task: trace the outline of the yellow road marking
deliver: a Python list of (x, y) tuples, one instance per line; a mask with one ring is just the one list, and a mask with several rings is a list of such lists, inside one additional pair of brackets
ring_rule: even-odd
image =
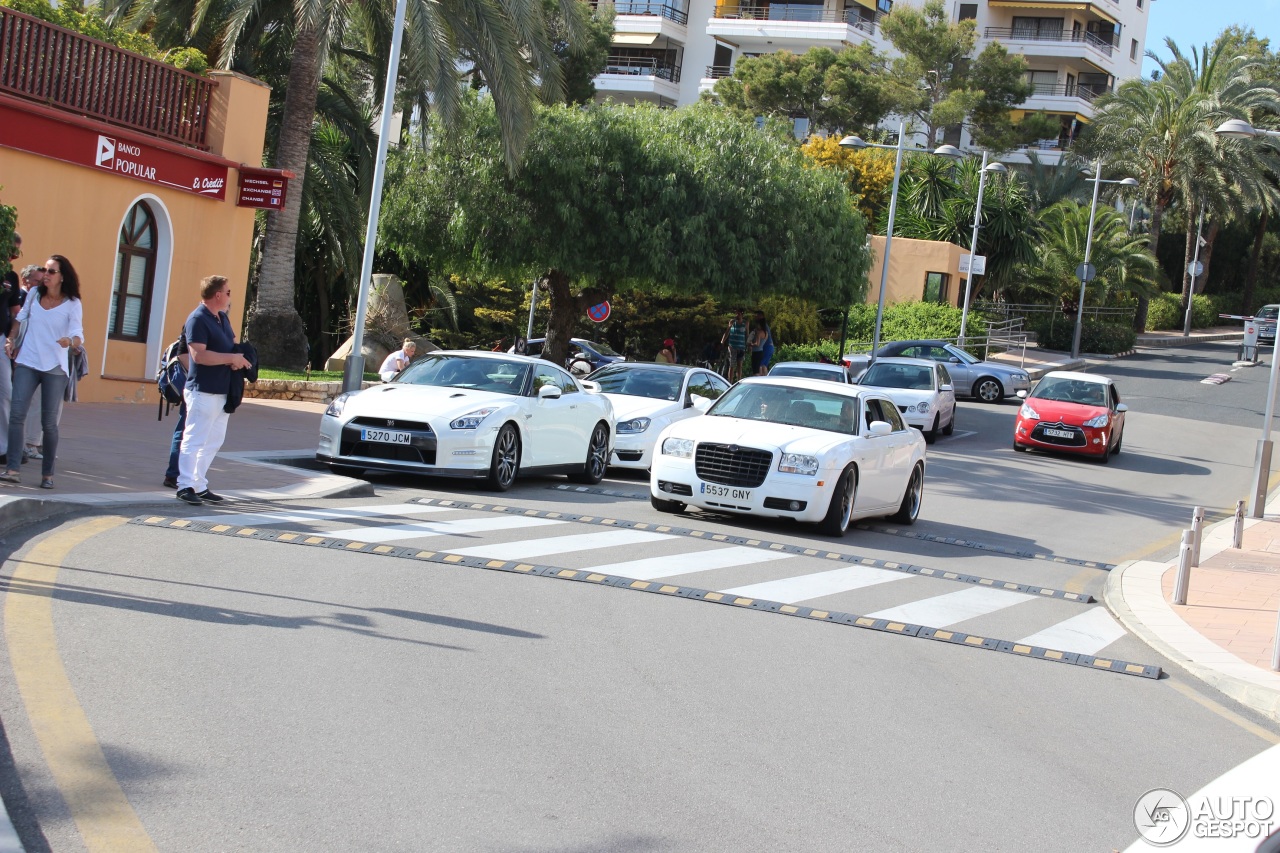
[(1169, 682), (1170, 687), (1215, 714), (1233, 723), (1268, 743), (1275, 744), (1280, 742), (1280, 736), (1255, 724), (1231, 710), (1199, 692), (1194, 688), (1178, 680), (1171, 678)]
[(52, 595), (61, 563), (72, 550), (90, 538), (127, 522), (123, 517), (103, 517), (57, 531), (38, 541), (14, 568), (13, 581), (28, 589), (8, 592), (5, 603), (5, 634), (16, 684), (49, 770), (66, 802), (87, 849), (93, 853), (123, 851), (155, 851), (155, 847), (112, 772), (61, 662), (52, 617)]

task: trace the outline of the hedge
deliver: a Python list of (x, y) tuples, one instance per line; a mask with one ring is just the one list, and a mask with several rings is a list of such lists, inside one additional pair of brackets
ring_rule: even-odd
[[(1080, 352), (1085, 353), (1114, 354), (1131, 351), (1136, 343), (1136, 334), (1129, 324), (1108, 323), (1085, 318), (1082, 326)], [(1072, 349), (1075, 328), (1074, 319), (1059, 314), (1052, 318), (1045, 315), (1036, 315), (1028, 319), (1029, 330), (1036, 332), (1038, 344), (1045, 349), (1068, 352)]]

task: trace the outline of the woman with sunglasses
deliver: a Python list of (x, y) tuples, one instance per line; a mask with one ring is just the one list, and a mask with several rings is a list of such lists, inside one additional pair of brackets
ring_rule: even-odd
[[(26, 416), (35, 388), (41, 388), (41, 418), (43, 430), (42, 488), (53, 488), (53, 476), (58, 440), (58, 413), (68, 382), (68, 349), (82, 345), (82, 309), (78, 276), (69, 261), (61, 255), (52, 255), (45, 265), (43, 283), (30, 291), (5, 344), (6, 353), (14, 360), (13, 395), (9, 423), (10, 447), (17, 447), (22, 441)], [(0, 482), (20, 484), (20, 473), (11, 457), (0, 478)]]

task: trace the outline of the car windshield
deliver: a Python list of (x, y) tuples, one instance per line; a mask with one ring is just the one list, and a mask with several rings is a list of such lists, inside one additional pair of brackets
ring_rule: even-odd
[(613, 357), (621, 357), (621, 355), (612, 349), (608, 344), (593, 341), (589, 341), (585, 343), (593, 350), (602, 355)]
[(1258, 312), (1255, 319), (1275, 320), (1280, 312), (1280, 305), (1268, 305), (1262, 307)]
[(899, 389), (920, 390), (933, 390), (933, 370), (931, 366), (878, 362), (868, 369), (859, 380), (859, 385)]
[(589, 380), (598, 384), (603, 393), (625, 395), (671, 401), (678, 400), (683, 379), (683, 371), (614, 366), (600, 370), (590, 376)]
[(805, 388), (790, 387), (757, 383), (739, 383), (730, 389), (708, 412), (708, 416), (729, 417), (802, 427), (846, 434), (856, 434), (857, 418), (857, 401), (854, 397)]
[(1106, 405), (1107, 396), (1105, 384), (1062, 377), (1046, 377), (1036, 387), (1029, 396), (1031, 398), (1098, 406)]
[(413, 364), (398, 377), (398, 384), (407, 384), (472, 389), (498, 393), (517, 395), (521, 393), (532, 365), (521, 361), (453, 355), (430, 354)]
[(769, 371), (769, 375), (776, 376), (792, 376), (839, 382), (844, 382), (841, 369), (826, 369), (819, 367), (784, 365), (778, 365)]
[(949, 346), (945, 348), (951, 355), (958, 357), (963, 364), (974, 364), (979, 362), (980, 360), (966, 351), (957, 347)]

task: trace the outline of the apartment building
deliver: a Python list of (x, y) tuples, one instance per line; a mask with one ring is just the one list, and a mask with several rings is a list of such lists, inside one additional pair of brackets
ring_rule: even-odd
[[(883, 52), (892, 50), (878, 25), (892, 10), (894, 0), (826, 0), (822, 2), (770, 2), (766, 0), (618, 0), (613, 45), (606, 70), (594, 80), (600, 98), (623, 102), (649, 102), (664, 106), (681, 106), (695, 101), (720, 78), (730, 75), (738, 59), (783, 50), (801, 53), (816, 45), (835, 49), (867, 42)], [(1015, 114), (1043, 110), (1061, 121), (1059, 138), (1041, 140), (1037, 145), (1051, 160), (1093, 116), (1093, 100), (1122, 81), (1140, 75), (1151, 0), (983, 0), (950, 3), (951, 19), (976, 21), (979, 51), (991, 42), (1002, 42), (1011, 53), (1024, 55), (1034, 92)]]

